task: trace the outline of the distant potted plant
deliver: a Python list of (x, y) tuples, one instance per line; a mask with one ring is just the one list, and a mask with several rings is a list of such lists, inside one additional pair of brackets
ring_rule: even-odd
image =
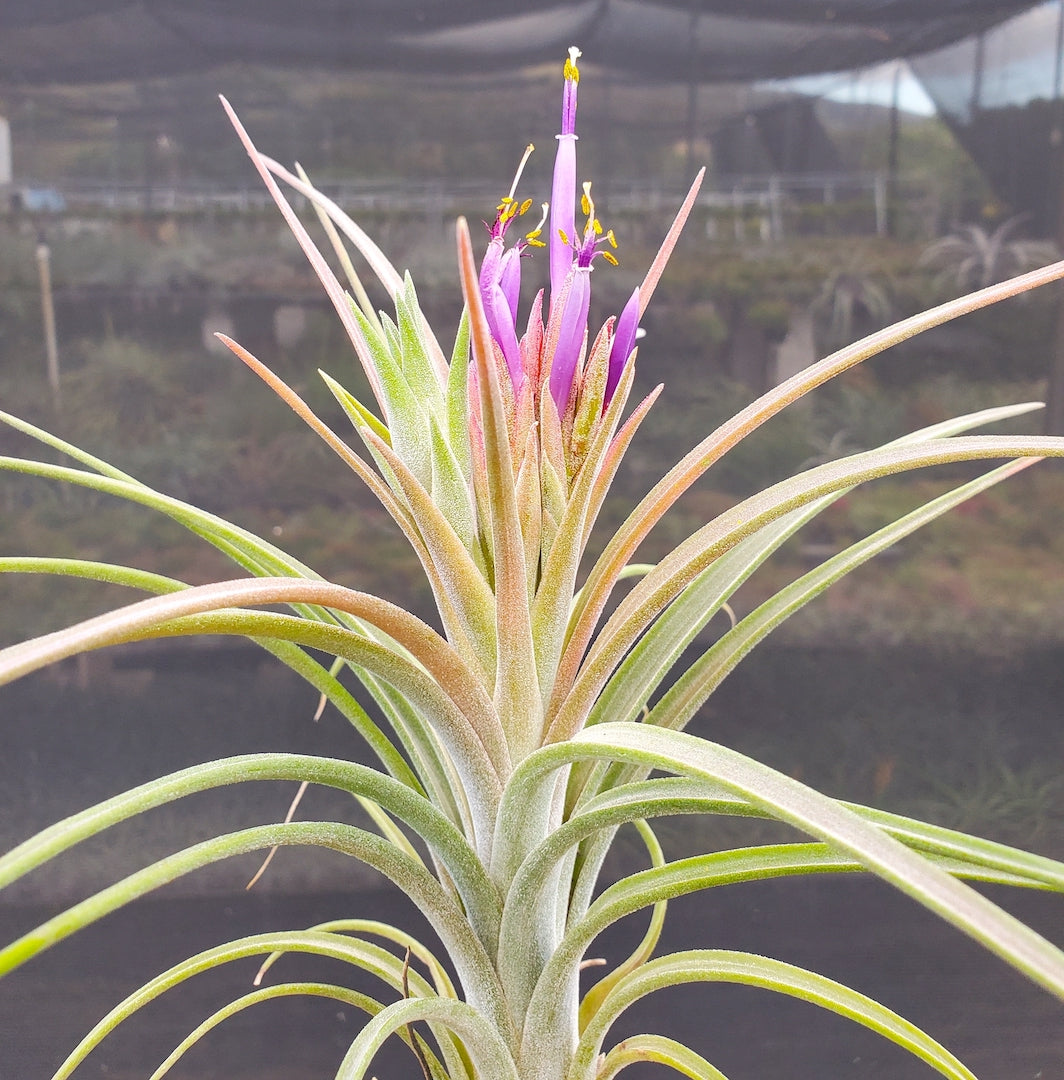
[(1042, 265), (1058, 257), (1057, 247), (1052, 242), (1025, 239), (1018, 234), (1031, 215), (1020, 214), (1010, 217), (991, 230), (976, 224), (966, 225), (929, 245), (921, 255), (920, 264), (939, 270), (936, 280), (939, 287), (964, 291), (983, 288), (1008, 277)]

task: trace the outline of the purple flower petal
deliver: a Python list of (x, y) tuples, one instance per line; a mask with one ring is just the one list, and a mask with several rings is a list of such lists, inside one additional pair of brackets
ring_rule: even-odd
[(502, 256), (498, 281), (507, 302), (513, 320), (516, 326), (521, 280), (520, 248), (516, 246), (507, 250)]
[(559, 135), (553, 176), (550, 212), (550, 233), (548, 242), (552, 296), (557, 296), (566, 277), (573, 264), (574, 252), (571, 244), (575, 243), (576, 167), (576, 135)]
[(515, 394), (520, 392), (524, 379), (523, 365), (515, 326), (506, 297), (501, 287), (497, 283), (493, 288), (485, 306), (485, 312), (493, 337), (502, 350)]
[(571, 284), (560, 323), (557, 345), (551, 362), (550, 379), (550, 391), (560, 415), (564, 415), (567, 407), (577, 364), (585, 336), (590, 302), (590, 269), (577, 267), (572, 270)]
[(608, 370), (604, 398), (604, 408), (608, 406), (614, 394), (627, 361), (632, 352), (636, 338), (639, 318), (639, 291), (637, 287), (621, 312), (616, 325), (608, 363)]
[(489, 295), (493, 287), (498, 283), (500, 274), (504, 247), (504, 240), (500, 237), (493, 237), (489, 243), (482, 262), (479, 281), (480, 289), (483, 300), (487, 304)]
[(576, 62), (581, 52), (574, 46), (569, 49), (569, 57), (565, 64), (561, 130), (559, 137), (553, 176), (550, 209), (549, 258), (552, 296), (557, 296), (572, 265), (576, 240), (575, 229), (576, 181), (576, 139), (575, 126), (579, 73)]

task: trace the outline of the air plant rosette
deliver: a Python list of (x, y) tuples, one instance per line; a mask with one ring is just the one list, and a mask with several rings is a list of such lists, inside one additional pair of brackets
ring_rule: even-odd
[[(584, 569), (584, 550), (622, 459), (659, 391), (629, 409), (639, 322), (699, 191), (699, 174), (647, 275), (620, 312), (596, 329), (588, 324), (593, 273), (614, 259), (615, 235), (600, 224), (590, 184), (577, 182), (578, 49), (564, 64), (562, 116), (550, 202), (538, 222), (517, 178), (498, 206), (479, 268), (466, 222), (457, 222), (458, 260), (465, 310), (448, 358), (421, 312), (411, 276), (401, 276), (367, 235), (307, 179), (260, 153), (226, 103), (239, 136), (333, 302), (368, 379), (375, 405), (363, 403), (322, 373), (364, 448), (357, 451), (316, 416), (298, 394), (237, 343), (222, 339), (371, 489), (416, 553), (436, 601), (437, 628), (384, 599), (329, 582), (273, 544), (228, 521), (169, 496), (31, 424), (4, 414), (4, 422), (73, 461), (67, 467), (27, 458), (0, 458), (3, 468), (104, 492), (167, 515), (231, 558), (242, 576), (201, 587), (120, 565), (26, 556), (0, 559), (0, 570), (98, 578), (156, 595), (0, 652), (2, 682), (86, 650), (149, 638), (202, 633), (244, 635), (292, 668), (353, 724), (378, 766), (306, 755), (256, 754), (206, 763), (135, 788), (37, 834), (0, 860), (0, 887), (116, 823), (199, 790), (263, 779), (336, 787), (357, 797), (373, 828), (331, 821), (287, 820), (220, 835), (156, 862), (47, 921), (0, 951), (3, 974), (82, 927), (184, 873), (235, 854), (295, 844), (330, 847), (372, 866), (411, 898), (439, 936), (431, 947), (398, 928), (349, 916), (316, 927), (236, 938), (170, 968), (109, 1011), (54, 1074), (66, 1078), (113, 1029), (150, 1001), (200, 971), (252, 957), (266, 958), (248, 992), (203, 1021), (152, 1075), (161, 1078), (188, 1048), (233, 1014), (280, 995), (317, 994), (361, 1008), (369, 1017), (338, 1064), (337, 1078), (363, 1077), (384, 1040), (398, 1035), (431, 1080), (606, 1080), (636, 1061), (653, 1061), (692, 1077), (719, 1078), (709, 1045), (692, 1048), (654, 1033), (609, 1043), (611, 1025), (630, 1004), (660, 988), (702, 981), (739, 982), (802, 999), (869, 1027), (951, 1078), (972, 1074), (941, 1044), (871, 998), (814, 973), (764, 956), (706, 948), (653, 957), (669, 898), (719, 885), (808, 873), (873, 872), (1064, 999), (1064, 953), (964, 883), (962, 878), (1064, 892), (1064, 863), (824, 795), (750, 758), (683, 730), (733, 667), (791, 613), (888, 545), (1043, 456), (1064, 456), (1064, 439), (966, 433), (1037, 408), (1030, 403), (988, 410), (926, 428), (880, 448), (816, 466), (740, 501), (651, 565), (635, 562), (642, 540), (691, 485), (751, 431), (824, 381), (917, 332), (1064, 275), (1061, 262), (917, 315), (829, 356), (759, 398), (710, 434), (657, 482)], [(747, 578), (795, 532), (858, 483), (933, 464), (997, 458), (1005, 463), (912, 511), (787, 585), (688, 662), (688, 648)], [(767, 818), (793, 826), (794, 840), (667, 861), (652, 829), (655, 818), (678, 814)], [(380, 978), (379, 999), (337, 983), (275, 982), (290, 951), (331, 956)], [(614, 968), (589, 968), (581, 997), (581, 970), (597, 935), (620, 918), (649, 908), (651, 925), (633, 954)], [(598, 891), (599, 873), (619, 828), (628, 824), (641, 836), (650, 866)], [(348, 283), (341, 285), (278, 185), (282, 182), (311, 202)], [(394, 316), (373, 310), (345, 247), (358, 251), (394, 302)], [(543, 250), (551, 282), (521, 314), (522, 261)], [(377, 704), (371, 716), (339, 677), (357, 680)]]

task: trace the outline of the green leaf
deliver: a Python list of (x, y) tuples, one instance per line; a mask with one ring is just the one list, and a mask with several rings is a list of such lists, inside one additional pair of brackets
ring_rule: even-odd
[[(478, 723), (463, 712), (463, 707), (476, 706), (477, 692), (467, 699), (460, 690), (455, 701), (425, 669), (392, 649), (338, 626), (326, 625), (295, 616), (235, 610), (210, 610), (224, 605), (225, 593), (214, 585), (146, 601), (50, 635), (0, 651), (0, 683), (83, 649), (152, 637), (184, 634), (216, 633), (280, 639), (330, 652), (369, 670), (399, 690), (433, 726), (447, 750), (471, 811), (471, 833), (487, 855), (502, 781), (490, 753), (506, 754), (493, 719), (478, 729)], [(201, 590), (209, 590), (212, 600), (192, 595)], [(264, 579), (294, 585), (289, 579)], [(272, 594), (283, 600), (284, 590)], [(240, 583), (228, 583), (230, 590)]]
[[(426, 489), (431, 484), (431, 454), (427, 423), (426, 403), (410, 384), (401, 362), (385, 339), (355, 307), (354, 315), (366, 339), (377, 375), (388, 434), (388, 442), (398, 456)], [(389, 323), (384, 320), (384, 329), (388, 330)]]
[[(524, 858), (514, 875), (504, 905), (499, 948), (499, 966), (512, 984), (507, 995), (514, 1000), (527, 1000), (538, 968), (549, 954), (532, 955), (528, 928), (544, 921), (557, 902), (551, 891), (563, 859), (589, 836), (609, 841), (618, 825), (643, 818), (684, 815), (768, 816), (765, 811), (711, 783), (671, 777), (629, 783), (605, 791), (584, 803), (570, 819), (554, 831)], [(930, 858), (954, 876), (1016, 886), (1064, 890), (1064, 864), (1003, 845), (865, 807), (844, 804), (860, 816)], [(606, 843), (596, 844), (593, 855), (577, 859), (568, 913), (568, 924), (575, 925), (586, 913)], [(654, 888), (655, 875), (643, 875), (647, 889), (633, 906), (612, 907), (609, 921), (663, 898)], [(721, 870), (709, 855), (710, 863), (689, 862), (694, 881), (704, 867), (713, 875)], [(777, 864), (770, 860), (757, 864), (757, 873), (772, 876)], [(702, 888), (718, 882), (712, 876), (691, 887)], [(568, 957), (574, 964), (586, 941)], [(797, 858), (798, 848), (791, 847), (787, 859)], [(861, 865), (854, 863), (843, 869), (858, 870)], [(597, 923), (597, 934), (606, 923)], [(665, 890), (665, 897), (678, 892)]]
[(480, 394), (494, 558), (497, 659), (494, 700), (514, 761), (519, 761), (540, 743), (542, 721), (523, 541), (514, 485), (515, 480), (505, 413), (492, 341), (485, 314), (468, 229), (463, 218), (458, 223), (458, 243), (463, 295), (470, 319), (472, 355)]
[(428, 421), (432, 444), (431, 499), (454, 530), (465, 548), (472, 555), (477, 546), (477, 525), (471, 490), (459, 462), (435, 417), (430, 417)]
[(523, 835), (539, 836), (550, 813), (555, 769), (583, 758), (610, 759), (708, 780), (751, 803), (766, 814), (830, 844), (969, 935), (1054, 994), (1064, 998), (1064, 954), (1025, 925), (838, 802), (762, 764), (719, 745), (681, 733), (620, 722), (586, 729), (568, 743), (545, 747), (519, 766), (509, 781), (499, 813), (504, 825), (496, 835), (505, 835), (504, 851), (496, 840), (496, 858), (506, 859), (506, 850), (521, 850)]
[(495, 598), (488, 583), (459, 535), (424, 487), (391, 449), (371, 435), (376, 451), (391, 471), (416, 522), (427, 553), (426, 568), (432, 581), (438, 609), (447, 629), (448, 636), (471, 669), (482, 672), (482, 680), (487, 687), (492, 686), (491, 669), (495, 666), (497, 653), (497, 622)]
[(320, 368), (318, 373), (334, 397), (344, 410), (356, 430), (367, 427), (386, 443), (391, 446), (391, 435), (386, 425), (339, 383)]
[[(279, 984), (258, 989), (235, 999), (213, 1013), (201, 1023), (175, 1048), (152, 1074), (149, 1080), (162, 1080), (189, 1050), (210, 1032), (228, 1019), (253, 1006), (265, 1001), (291, 996), (314, 996), (325, 997), (362, 1010), (372, 1017), (383, 1008), (380, 1002), (364, 994), (339, 986), (328, 984), (303, 982)], [(408, 1045), (411, 1036), (405, 1035)]]
[(472, 484), (471, 444), (469, 434), (469, 400), (468, 379), (470, 355), (469, 313), (464, 308), (457, 331), (449, 370), (446, 391), (446, 403), (447, 439), (467, 483)]
[[(410, 934), (392, 925), (375, 920), (361, 919), (336, 919), (309, 927), (309, 931), (378, 936), (399, 945), (402, 949), (410, 951), (411, 956), (423, 963), (430, 972), (435, 993), (440, 997), (458, 998), (455, 988), (444, 967), (431, 951)], [(261, 966), (255, 978), (255, 985), (259, 984), (272, 966), (285, 955), (282, 950), (270, 954)]]
[[(582, 656), (587, 649), (621, 569), (632, 561), (640, 544), (682, 494), (721, 457), (775, 414), (840, 373), (906, 339), (962, 315), (1064, 277), (1064, 260), (927, 310), (877, 332), (808, 367), (766, 393), (724, 423), (704, 439), (654, 485), (611, 538), (592, 569), (585, 584), (584, 603), (570, 640), (575, 653)], [(568, 694), (568, 684), (559, 687), (561, 696)]]
[[(270, 163), (257, 149), (226, 99), (222, 97), (221, 102), (262, 180), (311, 265), (330, 299), (373, 385), (374, 381), (372, 359), (368, 353), (365, 339), (354, 316), (354, 310), (345, 292), (271, 174)], [(284, 178), (295, 186), (310, 187), (289, 174)]]
[(432, 804), (405, 785), (366, 766), (350, 762), (312, 756), (281, 754), (261, 754), (241, 756), (198, 765), (141, 785), (45, 829), (0, 858), (0, 889), (76, 844), (117, 823), (193, 793), (227, 785), (256, 780), (306, 781), (369, 797), (416, 831), (445, 868), (460, 896), (468, 918), (485, 947), (494, 955), (499, 919), (499, 899), (473, 849), (452, 823)]
[[(583, 1031), (600, 1008), (607, 994), (626, 976), (648, 961), (657, 945), (664, 923), (667, 907), (666, 900), (662, 899), (654, 903), (649, 927), (633, 953), (599, 980), (585, 995), (581, 1002), (579, 1014), (579, 1029)], [(633, 823), (647, 846), (653, 868), (659, 869), (665, 865), (665, 858), (659, 843), (644, 819), (635, 819)]]
[(460, 1037), (470, 1056), (478, 1076), (495, 1080), (518, 1080), (518, 1074), (509, 1048), (496, 1027), (474, 1008), (464, 1002), (425, 998), (400, 1001), (388, 1006), (370, 1020), (353, 1042), (336, 1075), (336, 1080), (360, 1080), (366, 1073), (376, 1052), (389, 1036), (416, 1022), (425, 1021), (448, 1028)]
[[(286, 642), (257, 639), (256, 643), (286, 664), (317, 689), (345, 716), (364, 739), (390, 774), (418, 791), (423, 791), (421, 784), (401, 755), (345, 687), (321, 665), (301, 649)], [(45, 573), (77, 577), (126, 586), (160, 594), (177, 591), (189, 587), (186, 583), (120, 565), (81, 560), (21, 557), (0, 557), (0, 572)], [(363, 670), (359, 673), (365, 683), (371, 680), (370, 674)], [(380, 700), (379, 690), (375, 695)]]
[[(831, 558), (779, 591), (724, 635), (683, 673), (650, 712), (646, 722), (675, 729), (682, 728), (723, 680), (754, 647), (792, 614), (857, 567), (961, 503), (1035, 463), (1033, 459), (1021, 459), (998, 468), (929, 502)], [(731, 550), (729, 555), (740, 552), (748, 541)]]
[[(339, 960), (367, 970), (398, 990), (402, 988), (402, 964), (396, 957), (376, 945), (340, 935), (306, 931), (290, 931), (255, 935), (235, 940), (197, 954), (175, 965), (136, 990), (108, 1012), (80, 1042), (57, 1070), (51, 1080), (67, 1080), (93, 1049), (120, 1024), (142, 1008), (192, 976), (244, 958), (278, 951), (309, 953)], [(413, 973), (413, 980), (417, 986), (420, 977)], [(427, 984), (423, 984), (423, 991), (431, 992)]]
[[(276, 161), (255, 150), (257, 162), (284, 181), (307, 198), (317, 207), (322, 208), (365, 258), (393, 300), (402, 284), (402, 279), (372, 239), (337, 205), (310, 185), (293, 175)], [(426, 321), (423, 327), (430, 351), (431, 357), (441, 376), (441, 382), (445, 377), (445, 360), (430, 326)]]
[(428, 346), (424, 331), (426, 320), (422, 313), (412, 277), (408, 271), (404, 276), (404, 287), (396, 296), (396, 313), (401, 345), (402, 367), (406, 380), (424, 408), (440, 422), (444, 417), (444, 393), (447, 371), (441, 373), (446, 377), (441, 380), (430, 359)]
[(790, 512), (821, 497), (875, 478), (931, 465), (990, 458), (1064, 456), (1064, 438), (1029, 436), (965, 436), (956, 438), (926, 440), (914, 445), (888, 446), (814, 468), (759, 492), (717, 517), (678, 545), (622, 600), (595, 639), (577, 679), (549, 728), (549, 737), (556, 742), (576, 732), (607, 679), (649, 624), (711, 563), (748, 536)]
[[(745, 539), (705, 569), (640, 639), (604, 687), (593, 708), (587, 723), (635, 719), (660, 681), (691, 642), (741, 584), (792, 534), (850, 490), (843, 489), (791, 512)], [(983, 480), (958, 488), (951, 498), (927, 504), (925, 516), (909, 515), (902, 520), (908, 524), (895, 536), (884, 535), (880, 543), (869, 543), (866, 559), (933, 518), (1033, 462), (1027, 461), (1025, 465), (1006, 465)], [(951, 435), (1020, 415), (1039, 407), (1036, 403), (1026, 403), (969, 414), (913, 432), (887, 445), (906, 445)], [(854, 566), (856, 561), (831, 580), (836, 580)]]
[[(372, 304), (356, 271), (344, 244), (333, 222), (322, 206), (312, 201), (316, 216), (326, 235), (340, 264), (352, 293), (356, 299), (361, 311), (373, 322), (376, 317)], [(296, 169), (301, 182), (312, 187), (309, 177), (301, 165), (296, 163)]]
[(690, 950), (652, 961), (626, 978), (608, 997), (601, 1010), (582, 1037), (575, 1054), (567, 1080), (592, 1080), (596, 1075), (599, 1049), (609, 1027), (630, 1004), (658, 989), (694, 982), (728, 982), (755, 986), (803, 1000), (853, 1020), (895, 1043), (952, 1080), (976, 1080), (975, 1076), (952, 1054), (920, 1029), (872, 999), (832, 980), (786, 963), (745, 953), (717, 950)]
[[(614, 397), (591, 442), (584, 463), (566, 497), (560, 477), (545, 456), (541, 468), (544, 477), (555, 489), (554, 494), (546, 493), (542, 504), (561, 511), (544, 552), (544, 562), (540, 585), (533, 603), (531, 616), (535, 630), (536, 662), (540, 677), (540, 693), (545, 704), (550, 699), (569, 624), (578, 571), (594, 515), (600, 506), (595, 497), (601, 489), (596, 485), (603, 473), (613, 476), (625, 451), (656, 395), (650, 397), (637, 408), (616, 439), (612, 437), (619, 423), (635, 370), (630, 364), (623, 374)], [(550, 403), (543, 406), (546, 411), (553, 411), (553, 401), (546, 395)]]
[(597, 1080), (612, 1080), (623, 1068), (640, 1061), (648, 1061), (666, 1066), (694, 1080), (727, 1080), (723, 1073), (689, 1048), (669, 1038), (660, 1035), (646, 1034), (627, 1038), (610, 1050), (598, 1066), (596, 1074)]
[[(391, 843), (361, 829), (336, 822), (299, 822), (254, 827), (207, 840), (156, 862), (51, 918), (0, 950), (0, 974), (4, 974), (73, 933), (151, 891), (202, 866), (242, 853), (291, 844), (322, 846), (347, 854), (378, 870), (401, 889), (428, 919), (449, 953), (470, 1003), (483, 1010), (505, 1031), (509, 1023), (496, 974), (488, 956), (463, 912), (445, 892), (439, 882), (422, 866), (402, 854)], [(270, 951), (287, 948), (279, 945)]]

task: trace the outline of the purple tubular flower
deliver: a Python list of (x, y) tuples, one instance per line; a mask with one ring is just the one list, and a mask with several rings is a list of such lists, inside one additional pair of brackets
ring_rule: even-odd
[(615, 392), (625, 365), (633, 350), (638, 326), (640, 301), (638, 288), (636, 288), (623, 309), (616, 325), (608, 363), (607, 379), (604, 394), (603, 409), (608, 406)]
[(512, 319), (516, 327), (521, 280), (521, 267), (520, 263), (521, 247), (520, 243), (506, 251), (501, 259), (498, 283), (506, 299)]
[(568, 405), (577, 363), (585, 335), (590, 302), (590, 268), (576, 267), (571, 270), (571, 284), (560, 324), (558, 338), (551, 365), (550, 376), (550, 391), (560, 415), (564, 415)]
[(504, 242), (501, 236), (493, 236), (488, 245), (481, 266), (479, 282), (481, 295), (486, 307), (488, 306), (488, 298), (493, 287), (498, 283), (501, 272), (501, 267), (504, 251)]
[(564, 66), (564, 82), (561, 133), (557, 136), (558, 144), (553, 175), (550, 216), (549, 257), (552, 296), (557, 296), (572, 265), (573, 251), (569, 245), (575, 240), (576, 168), (576, 142), (575, 123), (579, 74), (576, 62), (581, 52), (574, 46), (569, 49), (569, 57)]
[(493, 338), (503, 353), (515, 392), (520, 391), (524, 376), (515, 322), (517, 298), (515, 293), (512, 306), (501, 282), (509, 256), (517, 254), (515, 250), (504, 252), (504, 238), (500, 235), (492, 238), (482, 262), (479, 283), (487, 321)]
[(506, 297), (501, 286), (496, 283), (485, 306), (486, 316), (494, 339), (499, 345), (504, 356), (515, 393), (520, 393), (524, 379), (524, 373), (519, 344), (514, 319)]

